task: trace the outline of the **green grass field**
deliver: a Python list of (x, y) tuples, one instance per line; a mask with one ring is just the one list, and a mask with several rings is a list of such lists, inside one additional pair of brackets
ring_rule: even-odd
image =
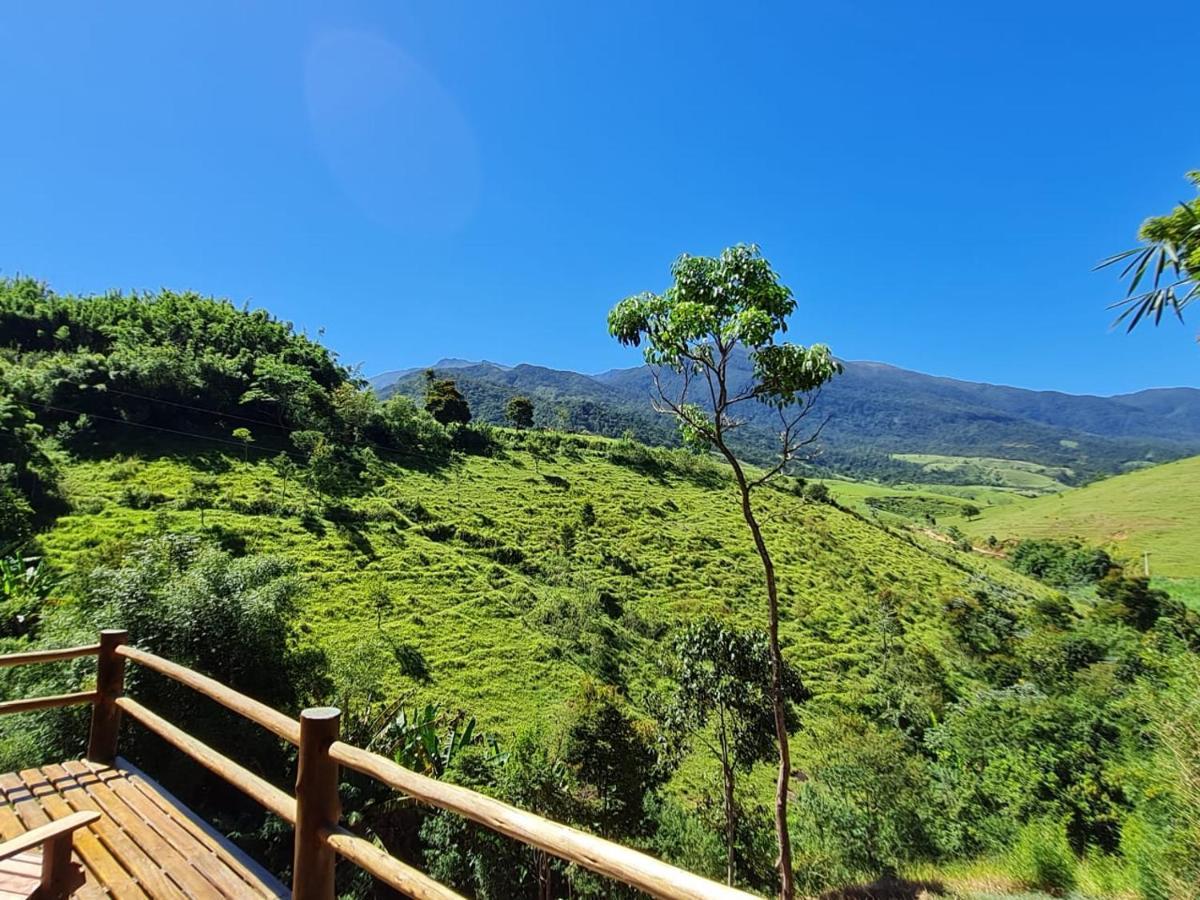
[[(1194, 457), (1124, 474), (1050, 496), (984, 509), (981, 517), (974, 521), (961, 520), (955, 523), (979, 542), (992, 534), (1003, 541), (1031, 537), (1077, 538), (1106, 548), (1122, 559), (1140, 566), (1143, 552), (1149, 551), (1152, 574), (1172, 579), (1200, 579), (1200, 457)], [(1199, 591), (1187, 582), (1175, 585), (1183, 597)]]
[(973, 505), (980, 509), (991, 506), (1002, 506), (1022, 501), (1022, 497), (1010, 490), (978, 485), (884, 484), (827, 479), (823, 481), (835, 499), (841, 504), (887, 524), (897, 525), (928, 524), (927, 514), (939, 523), (942, 519), (958, 519), (966, 506)]
[(1023, 460), (982, 457), (970, 457), (929, 454), (894, 454), (894, 458), (921, 465), (926, 472), (949, 473), (965, 485), (986, 485), (995, 488), (1004, 488), (1023, 493), (1050, 493), (1065, 489), (1067, 480), (1074, 474), (1070, 468), (1049, 466)]
[(1172, 578), (1156, 577), (1152, 579), (1153, 586), (1166, 590), (1173, 597), (1185, 603), (1195, 609), (1200, 611), (1200, 578)]

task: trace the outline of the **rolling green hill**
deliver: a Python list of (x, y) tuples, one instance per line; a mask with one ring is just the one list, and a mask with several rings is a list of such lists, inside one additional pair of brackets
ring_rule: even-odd
[[(377, 485), (367, 496), (345, 499), (328, 515), (314, 493), (284, 481), (270, 463), (181, 448), (65, 465), (63, 484), (73, 510), (42, 538), (48, 559), (67, 573), (84, 573), (103, 561), (119, 558), (139, 539), (160, 530), (199, 531), (201, 511), (185, 507), (193, 478), (217, 470), (219, 485), (205, 528), (235, 539), (242, 553), (276, 553), (293, 563), (307, 586), (302, 613), (306, 634), (336, 658), (368, 653), (385, 660), (388, 691), (466, 708), (490, 728), (508, 734), (533, 722), (554, 723), (584, 674), (618, 678), (636, 698), (659, 678), (656, 644), (667, 628), (709, 613), (749, 626), (762, 625), (761, 572), (721, 470), (646, 472), (608, 458), (615, 442), (568, 437), (564, 447), (545, 460), (515, 449), (498, 458), (469, 457), (450, 469), (427, 471), (384, 464)], [(880, 594), (886, 591), (915, 635), (954, 668), (953, 643), (939, 612), (947, 601), (981, 585), (1034, 598), (1042, 588), (993, 562), (918, 542), (837, 508), (773, 491), (763, 494), (770, 539), (776, 544), (788, 652), (819, 695), (853, 696), (865, 690), (863, 660)], [(585, 503), (594, 509), (595, 525), (580, 522)], [(405, 668), (413, 657), (423, 660), (417, 677)], [(564, 544), (563, 523), (574, 525), (576, 536)], [(395, 646), (413, 651), (394, 659)]]
[(1120, 475), (1046, 497), (984, 509), (979, 519), (959, 523), (966, 532), (979, 540), (991, 534), (1004, 541), (1024, 537), (1077, 537), (1091, 544), (1103, 545), (1122, 558), (1139, 561), (1143, 551), (1149, 551), (1152, 573), (1171, 578), (1200, 578), (1200, 457), (1194, 457)]
[(898, 459), (921, 466), (925, 476), (948, 475), (957, 483), (963, 485), (974, 485), (1005, 489), (1027, 494), (1050, 493), (1062, 490), (1069, 485), (1076, 473), (1068, 466), (1050, 466), (1019, 459), (956, 456), (937, 454), (895, 454)]

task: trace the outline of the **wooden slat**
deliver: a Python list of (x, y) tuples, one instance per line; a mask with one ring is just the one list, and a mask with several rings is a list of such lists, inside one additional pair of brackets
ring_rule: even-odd
[[(0, 803), (0, 839), (7, 840), (18, 836), (26, 830), (21, 824), (14, 811), (12, 806), (6, 802)], [(2, 797), (2, 792), (0, 792), (0, 797)]]
[[(100, 868), (110, 867), (109, 874), (118, 880), (132, 882), (126, 872), (105, 851), (92, 829), (85, 829), (75, 835), (74, 848), (91, 880), (98, 884), (101, 880), (100, 871), (92, 863), (88, 855), (96, 857)], [(34, 807), (49, 822), (41, 802), (21, 779), (14, 773), (0, 776), (0, 784), (5, 790), (6, 796), (22, 814), (22, 818), (27, 824), (40, 817), (33, 814)]]
[(451, 783), (439, 781), (416, 773), (380, 756), (341, 742), (335, 742), (330, 748), (330, 756), (347, 767), (376, 779), (423, 802), (456, 813), (498, 832), (666, 900), (752, 900), (750, 895), (677, 868), (647, 855), (607, 840), (568, 827)]
[(71, 816), (76, 811), (89, 811), (100, 816), (93, 827), (77, 831), (75, 848), (85, 867), (86, 883), (73, 895), (80, 900), (101, 900), (107, 895), (99, 885), (106, 884), (114, 897), (132, 900), (233, 897), (287, 897), (286, 889), (267, 873), (242, 864), (240, 852), (206, 829), (193, 824), (190, 813), (157, 792), (149, 779), (140, 784), (120, 770), (80, 760), (0, 776), (0, 838), (17, 838), (30, 829)]
[(122, 697), (117, 700), (118, 707), (146, 727), (206, 767), (291, 824), (295, 822), (295, 800), (278, 788), (196, 739), (130, 698)]
[[(204, 845), (220, 855), (222, 860), (258, 893), (274, 898), (289, 900), (293, 893), (238, 846), (180, 802), (173, 794), (128, 760), (120, 760), (121, 768), (126, 774), (129, 783), (150, 798), (151, 802), (168, 812), (170, 816)], [(86, 767), (93, 764), (85, 760)]]
[(17, 713), (78, 704), (90, 703), (95, 700), (96, 692), (88, 691), (13, 700), (0, 703), (0, 715), (12, 713)]
[(120, 646), (116, 652), (126, 658), (169, 677), (199, 692), (270, 731), (298, 747), (300, 730), (298, 721), (256, 700), (229, 688), (213, 679), (150, 653), (127, 646)]
[[(116, 846), (127, 843), (122, 834), (102, 815), (94, 825), (77, 834), (77, 850), (80, 857), (96, 874), (96, 878), (114, 897), (132, 900), (146, 900), (148, 891), (139, 882), (139, 873), (134, 871), (121, 858)], [(77, 810), (100, 812), (94, 803), (74, 806), (56, 792), (48, 778), (35, 769), (20, 772), (22, 781), (48, 813), (58, 817), (66, 816)], [(97, 839), (94, 843), (86, 840), (84, 835), (92, 835)]]
[[(41, 865), (41, 854), (28, 850), (23, 852), (5, 856), (0, 862), (6, 874), (13, 874), (40, 879)], [(39, 841), (35, 846), (41, 845)]]
[(185, 864), (192, 866), (217, 890), (226, 896), (237, 897), (245, 894), (249, 886), (218, 854), (203, 844), (176, 821), (171, 812), (156, 805), (134, 785), (130, 783), (127, 773), (118, 768), (92, 766), (82, 761), (63, 763), (63, 768), (80, 781), (93, 777), (105, 785), (184, 858)]
[(18, 817), (22, 827), (23, 832), (49, 823), (51, 819), (42, 808), (32, 792), (16, 773), (0, 773), (0, 789), (4, 792), (5, 798)]
[(0, 860), (0, 900), (27, 900), (37, 889), (41, 880), (41, 857), (39, 853), (28, 851), (21, 854), (11, 856)]
[[(211, 851), (218, 854), (225, 863), (257, 893), (267, 897), (290, 898), (290, 892), (260, 865), (221, 835), (210, 825), (202, 820), (153, 779), (124, 759), (119, 759), (118, 763), (125, 774), (127, 782), (138, 790)], [(83, 765), (96, 768), (95, 764), (83, 760)]]
[(462, 896), (385, 852), (366, 840), (340, 827), (333, 829), (322, 829), (322, 836), (337, 853), (395, 889), (416, 900), (466, 900)]
[(99, 644), (67, 648), (25, 652), (0, 656), (0, 667), (67, 660), (89, 655), (97, 655), (99, 651)]
[(139, 859), (144, 856), (157, 871), (154, 886), (139, 875), (139, 880), (153, 895), (158, 896), (158, 878), (167, 879), (173, 883), (166, 885), (166, 895), (201, 897), (216, 894), (214, 886), (192, 868), (184, 857), (148, 826), (144, 820), (113, 793), (109, 787), (89, 771), (78, 774), (59, 766), (46, 766), (45, 770), (48, 776), (52, 774), (57, 788), (65, 792), (70, 785), (77, 784), (90, 796), (100, 809), (137, 847)]

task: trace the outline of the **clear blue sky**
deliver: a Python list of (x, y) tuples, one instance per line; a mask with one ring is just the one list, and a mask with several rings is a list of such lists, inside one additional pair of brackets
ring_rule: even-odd
[(35, 274), (63, 293), (171, 286), (249, 301), (315, 332), (367, 374), (453, 355), (594, 371), (638, 361), (605, 334), (604, 313), (624, 294), (666, 286), (668, 264), (679, 252), (714, 253), (737, 241), (757, 241), (800, 298), (793, 339), (828, 342), (838, 354), (969, 379), (1100, 393), (1200, 382), (1199, 316), (1128, 337), (1111, 331), (1105, 305), (1120, 289), (1112, 273), (1091, 273), (1095, 260), (1131, 244), (1139, 221), (1190, 195), (1183, 172), (1200, 166), (1200, 124), (1190, 104), (1200, 88), (1188, 56), (1200, 27), (1200, 2), (1173, 0), (1150, 7), (1104, 2), (575, 3), (272, 3), (239, 1), (192, 3), (7, 3), (0, 12), (0, 104), (7, 132), (0, 144), (0, 274)]

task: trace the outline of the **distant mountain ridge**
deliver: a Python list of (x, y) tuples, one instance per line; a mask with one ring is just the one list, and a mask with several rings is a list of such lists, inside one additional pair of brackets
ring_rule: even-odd
[[(1153, 389), (1109, 397), (1039, 391), (928, 375), (877, 362), (845, 361), (845, 371), (822, 390), (813, 413), (813, 424), (824, 423), (817, 466), (862, 476), (893, 478), (916, 476), (915, 468), (890, 458), (894, 453), (929, 453), (1021, 459), (1073, 469), (1080, 479), (1200, 453), (1200, 389), (1186, 387)], [(677, 441), (671, 422), (652, 410), (653, 381), (648, 366), (615, 369), (593, 375), (526, 364), (510, 366), (448, 358), (431, 367), (457, 380), (479, 420), (502, 423), (507, 398), (524, 393), (534, 398), (538, 425), (576, 428), (614, 436), (629, 429), (646, 442), (671, 444)], [(740, 451), (750, 459), (767, 457), (774, 441), (775, 415), (768, 407), (746, 407), (747, 425), (739, 432)], [(420, 397), (423, 367), (373, 377), (371, 383), (383, 397), (395, 391)], [(751, 378), (750, 362), (744, 357), (734, 360), (734, 383)]]
[(470, 368), (476, 366), (489, 366), (501, 370), (511, 368), (488, 361), (473, 361), (456, 358), (444, 358), (429, 366), (422, 366), (384, 372), (367, 379), (369, 385), (380, 393), (389, 386), (409, 375), (422, 372), (428, 369), (441, 370)]

